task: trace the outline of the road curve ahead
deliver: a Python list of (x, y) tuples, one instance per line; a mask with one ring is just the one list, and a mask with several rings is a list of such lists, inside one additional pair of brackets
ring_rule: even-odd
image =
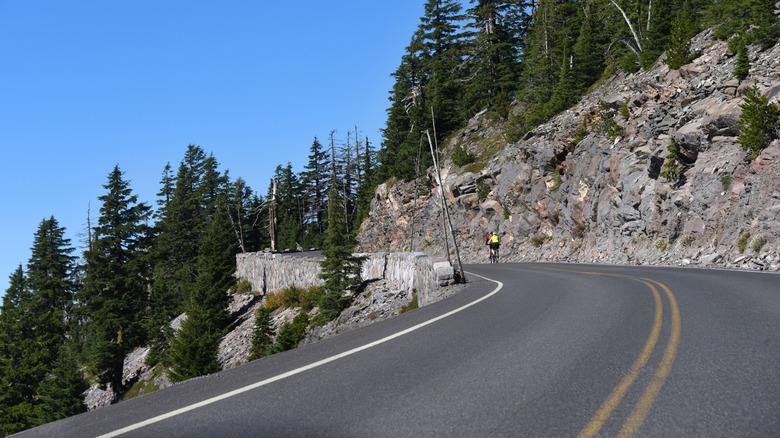
[(780, 437), (780, 276), (773, 274), (685, 269), (551, 264), (467, 265), (470, 287), (438, 303), (318, 343), (255, 361), (228, 371), (178, 384), (171, 388), (27, 431), (20, 436), (124, 436), (129, 437), (304, 436), (365, 437), (369, 436), (554, 437), (625, 436)]

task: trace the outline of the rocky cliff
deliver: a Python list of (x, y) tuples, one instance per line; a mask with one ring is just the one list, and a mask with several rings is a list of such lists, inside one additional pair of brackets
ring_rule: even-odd
[[(443, 185), (463, 262), (484, 262), (488, 257), (483, 237), (490, 231), (503, 232), (502, 259), (507, 262), (545, 260), (630, 264), (727, 266), (780, 270), (780, 141), (776, 140), (752, 161), (736, 141), (740, 131), (738, 122), (746, 88), (754, 86), (775, 105), (780, 93), (780, 44), (764, 51), (751, 47), (751, 73), (743, 82), (733, 78), (734, 55), (708, 31), (697, 36), (691, 45), (698, 58), (678, 70), (672, 70), (661, 60), (650, 70), (615, 76), (603, 82), (575, 106), (514, 142), (507, 142), (503, 125), (479, 116), (446, 144), (441, 157)], [(368, 220), (362, 226), (359, 239), (362, 251), (424, 251), (437, 256), (447, 255), (437, 180), (431, 168), (422, 183), (389, 181), (378, 188)], [(661, 177), (671, 141), (677, 145), (681, 174), (679, 179)], [(465, 147), (477, 160), (461, 168), (448, 159), (455, 147)]]

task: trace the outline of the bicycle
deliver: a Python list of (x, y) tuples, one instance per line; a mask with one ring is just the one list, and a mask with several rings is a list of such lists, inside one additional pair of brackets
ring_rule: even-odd
[(496, 248), (492, 247), (490, 249), (489, 259), (491, 264), (495, 263), (499, 263), (499, 250), (498, 246), (494, 247)]

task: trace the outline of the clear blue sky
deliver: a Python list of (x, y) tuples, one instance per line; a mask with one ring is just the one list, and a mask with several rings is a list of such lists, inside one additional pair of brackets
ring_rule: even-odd
[(19, 264), (27, 265), (35, 232), (43, 219), (55, 216), (80, 255), (88, 208), (96, 219), (108, 174), (118, 163), (139, 199), (154, 206), (163, 169), (168, 161), (176, 169), (189, 143), (213, 153), (224, 170), (229, 168), (232, 178), (243, 177), (254, 190), (264, 194), (275, 165), (291, 162), (296, 172), (302, 171), (314, 136), (325, 142), (331, 129), (341, 138), (355, 127), (379, 147), (394, 72), (424, 10), (424, 0), (351, 0), (271, 2), (252, 0), (58, 1), (0, 0), (0, 205), (0, 296), (6, 292), (9, 276)]

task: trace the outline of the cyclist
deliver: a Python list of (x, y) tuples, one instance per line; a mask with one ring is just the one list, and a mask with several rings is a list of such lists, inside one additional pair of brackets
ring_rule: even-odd
[(491, 232), (488, 236), (486, 243), (489, 247), (490, 251), (490, 259), (491, 263), (498, 263), (498, 256), (500, 244), (500, 238), (498, 233), (493, 233)]

